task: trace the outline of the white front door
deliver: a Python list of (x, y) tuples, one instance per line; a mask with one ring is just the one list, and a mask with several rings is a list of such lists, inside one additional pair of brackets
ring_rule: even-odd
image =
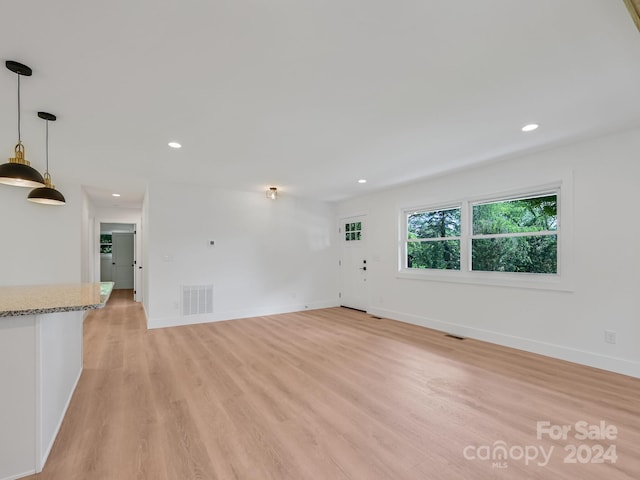
[(347, 307), (365, 311), (368, 307), (367, 268), (367, 253), (366, 249), (367, 239), (366, 216), (342, 218), (339, 229), (342, 244), (340, 265), (341, 279), (341, 305)]
[(113, 273), (114, 289), (134, 289), (134, 233), (112, 233), (112, 251)]

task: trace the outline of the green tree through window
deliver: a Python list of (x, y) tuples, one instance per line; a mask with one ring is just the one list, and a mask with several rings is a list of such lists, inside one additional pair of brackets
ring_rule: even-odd
[(454, 209), (415, 212), (407, 216), (407, 268), (426, 269), (439, 269), (460, 270), (460, 208), (452, 208)]
[(558, 274), (558, 240), (559, 236), (558, 191), (553, 191), (489, 201), (465, 203), (459, 206), (436, 209), (410, 210), (403, 213), (406, 223), (404, 250), (405, 258), (403, 268), (409, 269), (460, 270), (490, 272), (516, 272), (546, 274)]
[(472, 209), (473, 221), (473, 228), (471, 246), (472, 254), (472, 270), (488, 271), (542, 273), (557, 273), (557, 231), (558, 227), (557, 204), (557, 195), (547, 195), (539, 197), (526, 198), (479, 204), (474, 204)]

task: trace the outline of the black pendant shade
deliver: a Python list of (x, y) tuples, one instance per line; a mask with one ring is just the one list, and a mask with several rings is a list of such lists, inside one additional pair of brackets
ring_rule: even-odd
[(10, 162), (0, 165), (0, 183), (9, 185), (34, 188), (35, 187), (39, 187), (45, 184), (45, 181), (38, 171), (28, 165), (28, 164), (12, 162), (10, 158)]
[(42, 187), (32, 190), (28, 196), (28, 200), (32, 202), (37, 203), (51, 205), (64, 205), (66, 201), (65, 197), (59, 191), (55, 189), (53, 185), (51, 185), (49, 180), (49, 186)]
[(17, 74), (18, 78), (18, 142), (15, 148), (15, 156), (10, 158), (8, 163), (0, 165), (0, 183), (15, 186), (34, 188), (35, 187), (41, 187), (45, 185), (45, 181), (38, 171), (31, 167), (29, 162), (25, 159), (25, 148), (21, 141), (20, 128), (20, 116), (21, 112), (20, 105), (20, 76), (32, 76), (32, 70), (27, 66), (14, 61), (6, 61), (5, 64), (7, 69)]
[(48, 205), (64, 205), (66, 202), (65, 197), (57, 190), (55, 188), (51, 181), (51, 176), (48, 170), (48, 127), (49, 121), (56, 121), (56, 116), (46, 112), (38, 112), (38, 116), (46, 121), (46, 168), (44, 178), (45, 187), (36, 188), (29, 193), (28, 200), (32, 202)]

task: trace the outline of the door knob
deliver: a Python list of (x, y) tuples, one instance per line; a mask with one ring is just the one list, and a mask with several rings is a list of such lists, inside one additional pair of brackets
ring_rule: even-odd
[(367, 267), (365, 266), (363, 267), (361, 267), (360, 270), (362, 270), (366, 271), (367, 269)]

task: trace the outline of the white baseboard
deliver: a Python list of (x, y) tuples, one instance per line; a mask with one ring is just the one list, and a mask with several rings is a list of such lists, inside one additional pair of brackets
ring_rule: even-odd
[(151, 328), (148, 314), (147, 313), (144, 302), (141, 302), (142, 310), (143, 308), (143, 313), (145, 320), (146, 326), (147, 324), (147, 329)]
[(34, 469), (19, 474), (13, 475), (0, 479), (1, 480), (15, 480), (23, 478), (34, 474), (38, 472)]
[(572, 362), (634, 377), (640, 378), (640, 362), (632, 361), (554, 344), (532, 340), (526, 338), (503, 334), (501, 333), (415, 315), (378, 308), (370, 308), (367, 313), (374, 315), (404, 322), (483, 341)]
[(151, 329), (190, 325), (197, 324), (239, 319), (296, 312), (335, 307), (339, 306), (338, 300), (327, 300), (302, 304), (292, 304), (288, 305), (229, 311), (212, 314), (181, 316), (175, 316), (149, 319), (147, 316), (147, 327)]
[(37, 469), (37, 473), (41, 472), (45, 465), (54, 443), (56, 439), (60, 429), (68, 408), (81, 376), (83, 370), (83, 366), (81, 366), (79, 372), (68, 397), (55, 430), (55, 432), (50, 441), (47, 447), (44, 452), (39, 465)]

